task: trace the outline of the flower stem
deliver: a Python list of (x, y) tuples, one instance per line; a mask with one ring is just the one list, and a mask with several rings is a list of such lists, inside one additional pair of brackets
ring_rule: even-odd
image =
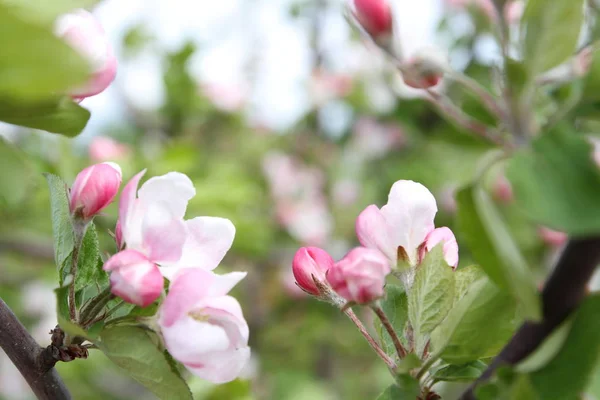
[(391, 370), (395, 370), (396, 366), (393, 360), (386, 354), (375, 340), (367, 331), (365, 327), (355, 314), (351, 309), (345, 309), (344, 312), (349, 318), (357, 327), (360, 332), (365, 338), (377, 354), (386, 364)]
[(401, 343), (398, 336), (395, 331), (383, 309), (378, 305), (370, 306), (382, 323), (383, 326), (386, 330), (391, 338), (398, 355), (401, 360), (408, 354), (406, 350)]
[(115, 297), (111, 292), (110, 286), (102, 292), (97, 295), (86, 307), (81, 313), (81, 322), (84, 326), (88, 323), (94, 320), (102, 310), (103, 310), (107, 303)]

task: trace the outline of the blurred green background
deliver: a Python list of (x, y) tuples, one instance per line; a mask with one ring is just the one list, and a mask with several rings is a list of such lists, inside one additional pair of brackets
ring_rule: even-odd
[[(479, 158), (491, 147), (442, 120), (413, 90), (407, 89), (379, 51), (352, 32), (342, 17), (342, 1), (301, 0), (293, 1), (228, 0), (212, 6), (207, 2), (157, 1), (104, 1), (95, 9), (118, 50), (120, 65), (117, 81), (104, 93), (81, 104), (92, 111), (92, 119), (83, 134), (74, 140), (38, 131), (0, 125), (0, 134), (20, 149), (22, 169), (0, 172), (11, 177), (11, 187), (4, 188), (0, 218), (0, 293), (42, 345), (50, 342), (49, 330), (55, 325), (53, 288), (56, 284), (53, 262), (49, 193), (41, 173), (51, 171), (70, 183), (81, 169), (95, 162), (108, 160), (120, 163), (126, 180), (145, 167), (148, 177), (178, 170), (190, 176), (198, 192), (189, 205), (187, 216), (219, 216), (231, 219), (238, 230), (234, 244), (218, 271), (241, 270), (250, 274), (235, 291), (250, 326), (253, 358), (242, 379), (219, 387), (189, 377), (196, 399), (264, 399), (293, 400), (374, 398), (392, 381), (384, 365), (371, 352), (366, 342), (338, 310), (304, 296), (294, 285), (290, 263), (296, 248), (305, 245), (321, 246), (338, 258), (355, 245), (354, 218), (369, 204), (383, 205), (393, 181), (410, 178), (426, 185), (437, 196), (439, 211), (435, 225), (454, 227), (454, 190), (473, 179)], [(492, 75), (489, 65), (495, 54), (489, 19), (480, 8), (458, 9), (439, 1), (431, 0), (407, 10), (414, 37), (404, 38), (414, 47), (431, 38), (450, 49), (453, 63), (481, 82), (489, 83)], [(100, 353), (93, 350), (88, 360), (56, 365), (75, 399), (146, 399), (154, 398), (124, 375)], [(492, 173), (487, 186), (510, 224), (517, 242), (532, 265), (548, 266), (556, 250), (513, 209), (500, 168)], [(0, 399), (12, 400), (33, 398), (27, 387), (5, 356), (0, 352)], [(112, 255), (115, 246), (108, 232), (114, 229), (117, 208), (114, 203), (96, 221), (103, 251)], [(477, 101), (451, 85), (445, 88), (467, 112), (484, 121), (491, 119)], [(471, 264), (468, 248), (462, 246), (460, 266)], [(371, 315), (360, 314), (370, 327)]]

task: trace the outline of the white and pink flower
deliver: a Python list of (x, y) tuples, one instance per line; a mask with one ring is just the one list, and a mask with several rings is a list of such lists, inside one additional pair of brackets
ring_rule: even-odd
[(295, 255), (292, 264), (292, 268), (293, 274), (299, 287), (308, 293), (315, 295), (321, 295), (320, 291), (314, 280), (325, 283), (327, 271), (334, 265), (334, 261), (330, 255), (325, 251), (316, 247), (303, 247), (298, 250)]
[(408, 262), (412, 266), (417, 266), (424, 254), (419, 254), (419, 248), (429, 239), (428, 251), (433, 247), (432, 243), (444, 243), (444, 256), (449, 265), (455, 267), (458, 262), (458, 248), (452, 232), (447, 228), (434, 233), (434, 218), (437, 212), (437, 205), (434, 197), (426, 187), (419, 183), (406, 180), (400, 180), (393, 184), (389, 194), (388, 203), (380, 209), (375, 205), (368, 206), (358, 217), (356, 223), (356, 231), (360, 243), (367, 248), (377, 249), (388, 258), (392, 266), (397, 266), (399, 254), (408, 259), (400, 261)]
[(63, 15), (56, 20), (55, 27), (55, 32), (57, 36), (62, 38), (72, 47), (77, 51), (89, 62), (92, 74), (90, 79), (86, 84), (81, 87), (73, 89), (70, 94), (74, 98), (81, 99), (99, 94), (107, 88), (115, 78), (117, 69), (117, 60), (114, 54), (112, 47), (104, 30), (97, 19), (90, 13), (82, 9), (80, 9), (68, 14)]
[(137, 191), (138, 183), (146, 171), (142, 171), (132, 178), (123, 190), (119, 205), (119, 220), (116, 230), (116, 238), (119, 249), (125, 249), (116, 254), (105, 264), (104, 269), (111, 272), (112, 292), (128, 301), (143, 306), (149, 304), (159, 296), (162, 289), (162, 276), (172, 278), (180, 269), (191, 268), (199, 268), (209, 270), (216, 268), (232, 244), (235, 234), (235, 229), (231, 221), (223, 218), (209, 217), (198, 217), (188, 220), (184, 220), (188, 201), (195, 195), (195, 190), (191, 181), (185, 174), (174, 172), (150, 179)]
[(235, 272), (220, 276), (205, 270), (196, 268), (179, 271), (173, 278), (168, 294), (160, 309), (158, 322), (165, 345), (170, 354), (193, 374), (214, 383), (224, 383), (236, 379), (250, 358), (250, 350), (248, 346), (249, 330), (240, 306), (236, 299), (226, 294), (247, 274)]

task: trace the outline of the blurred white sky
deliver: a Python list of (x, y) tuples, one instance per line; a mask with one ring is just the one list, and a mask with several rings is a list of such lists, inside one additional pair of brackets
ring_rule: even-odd
[[(200, 82), (213, 83), (230, 87), (243, 87), (248, 84), (244, 72), (250, 60), (256, 58), (255, 79), (252, 83), (249, 112), (251, 121), (277, 129), (284, 129), (296, 121), (311, 105), (305, 85), (312, 69), (311, 52), (309, 46), (309, 25), (306, 20), (295, 20), (289, 13), (290, 6), (303, 0), (104, 0), (93, 11), (100, 19), (117, 49), (125, 32), (140, 22), (158, 39), (161, 48), (171, 51), (176, 50), (187, 40), (195, 41), (200, 49), (189, 70)], [(141, 108), (153, 109), (162, 103), (163, 96), (161, 60), (156, 53), (146, 52), (131, 62), (121, 60), (116, 82), (110, 89), (95, 97), (84, 100), (83, 105), (92, 111), (92, 118), (83, 136), (84, 141), (108, 124), (113, 125), (126, 116), (116, 88), (124, 90), (129, 100)], [(441, 14), (440, 0), (391, 0), (394, 8), (404, 51), (409, 54), (419, 47), (436, 44), (434, 32)], [(325, 18), (324, 36), (321, 46), (336, 70), (349, 72), (368, 57), (377, 56), (375, 49), (365, 50), (347, 40), (351, 31), (342, 14), (343, 0), (328, 0)], [(340, 109), (333, 106), (331, 111), (340, 114)]]

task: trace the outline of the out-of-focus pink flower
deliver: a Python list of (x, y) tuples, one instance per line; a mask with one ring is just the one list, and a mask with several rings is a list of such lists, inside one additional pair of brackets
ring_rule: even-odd
[(367, 159), (367, 160), (381, 158), (391, 151), (402, 147), (406, 142), (406, 138), (403, 129), (395, 124), (391, 124), (381, 123), (371, 118), (365, 117), (361, 117), (354, 125), (352, 142), (351, 146), (353, 150)]
[(118, 250), (122, 250), (124, 245), (122, 231), (120, 220), (118, 220), (115, 227), (115, 233), (114, 231), (115, 236), (115, 240)]
[(391, 271), (389, 260), (377, 250), (359, 247), (352, 250), (341, 260), (328, 270), (327, 275), (327, 280), (334, 291), (347, 300), (362, 304), (371, 302), (383, 296), (384, 292), (385, 278)]
[(568, 235), (563, 232), (553, 230), (547, 227), (542, 226), (538, 228), (538, 234), (544, 243), (553, 247), (559, 247), (565, 244), (568, 239)]
[(446, 185), (441, 191), (438, 196), (439, 203), (442, 210), (450, 214), (455, 214), (457, 209), (456, 194), (456, 187), (453, 185)]
[(115, 295), (120, 297), (130, 303), (145, 307), (153, 303), (160, 295), (163, 289), (163, 277), (155, 263), (151, 262), (145, 255), (135, 250), (128, 249), (119, 252), (108, 260), (103, 267), (105, 271), (111, 272), (110, 276), (111, 292)]
[(377, 42), (380, 38), (392, 35), (393, 25), (393, 20), (391, 8), (387, 0), (354, 0), (356, 15), (358, 20), (368, 34), (369, 33)]
[(406, 85), (416, 89), (426, 89), (437, 85), (442, 79), (444, 72), (448, 65), (447, 55), (438, 49), (428, 48), (423, 48), (414, 54), (403, 66), (403, 80)]
[(122, 179), (121, 169), (117, 164), (108, 162), (93, 165), (82, 170), (77, 176), (70, 192), (70, 209), (73, 214), (84, 219), (89, 219), (95, 215), (111, 203), (118, 192)]
[(573, 74), (577, 77), (581, 77), (587, 74), (591, 67), (593, 59), (593, 51), (591, 46), (588, 46), (576, 54), (572, 62)]
[[(124, 243), (127, 250), (134, 250), (145, 257), (148, 263), (144, 264), (137, 259), (136, 265), (143, 265), (149, 275), (150, 265), (169, 280), (179, 269), (194, 268), (202, 268), (208, 270), (216, 268), (232, 244), (236, 232), (232, 222), (224, 218), (208, 217), (197, 217), (187, 221), (183, 220), (188, 202), (196, 193), (191, 181), (186, 175), (174, 172), (158, 177), (151, 178), (137, 190), (138, 184), (145, 171), (142, 171), (131, 179), (123, 190), (119, 205), (119, 229), (117, 229), (117, 241), (121, 249)], [(115, 255), (105, 264), (104, 269), (111, 272), (111, 276), (120, 273), (120, 269), (128, 265), (120, 259), (123, 250)], [(122, 286), (126, 289), (114, 289), (116, 294), (124, 298), (123, 293), (127, 288), (133, 291), (126, 295), (129, 299), (141, 299), (141, 293), (133, 292), (134, 286)], [(154, 271), (151, 276), (157, 276)]]
[(291, 269), (289, 269), (289, 263), (287, 268), (281, 275), (281, 282), (284, 290), (286, 294), (292, 298), (297, 299), (308, 297), (306, 292), (304, 291), (297, 285), (296, 280)]
[(524, 12), (525, 6), (524, 1), (520, 0), (511, 0), (505, 4), (503, 10), (505, 19), (508, 24), (513, 25), (518, 24), (522, 17)]
[(364, 247), (377, 249), (387, 256), (393, 266), (397, 265), (399, 248), (402, 247), (411, 265), (416, 265), (418, 261), (417, 249), (425, 240), (427, 236), (434, 228), (434, 218), (437, 212), (437, 207), (435, 199), (429, 190), (422, 184), (407, 180), (400, 180), (393, 185), (390, 191), (387, 204), (380, 209), (375, 205), (368, 206), (358, 217), (356, 223), (356, 230), (359, 241)]
[(68, 14), (63, 15), (57, 19), (55, 26), (55, 33), (81, 54), (90, 64), (92, 74), (90, 79), (86, 84), (81, 87), (73, 89), (70, 94), (73, 98), (81, 99), (98, 94), (106, 89), (115, 78), (117, 69), (117, 61), (107, 36), (97, 19), (90, 13), (82, 9), (80, 9)]
[(122, 159), (126, 157), (130, 154), (130, 148), (126, 145), (118, 142), (111, 138), (102, 136), (97, 136), (92, 139), (89, 148), (89, 153), (90, 159), (97, 162), (108, 161), (113, 161)]
[(420, 255), (421, 261), (424, 257), (426, 252), (430, 251), (439, 244), (442, 243), (443, 249), (442, 249), (445, 261), (455, 270), (458, 265), (459, 258), (458, 249), (458, 245), (455, 237), (452, 231), (447, 226), (435, 229), (428, 234), (425, 240), (425, 245), (420, 247)]
[(498, 174), (494, 182), (492, 190), (495, 197), (499, 201), (506, 204), (512, 202), (514, 198), (512, 187), (510, 182), (504, 174)]
[(226, 294), (247, 274), (236, 272), (220, 276), (201, 268), (181, 270), (172, 281), (169, 292), (159, 312), (158, 322), (165, 345), (170, 354), (193, 374), (203, 379), (216, 383), (224, 383), (236, 379), (250, 358), (250, 350), (248, 346), (249, 330), (240, 306), (236, 299)]
[(321, 69), (316, 69), (313, 73), (311, 77), (309, 90), (314, 103), (318, 105), (321, 105), (333, 99), (345, 96), (352, 90), (352, 78), (348, 75), (332, 73)]
[(357, 180), (349, 179), (342, 179), (335, 182), (333, 186), (332, 193), (333, 200), (336, 205), (345, 206), (349, 206), (355, 203), (358, 199), (360, 192), (360, 184)]
[(295, 255), (292, 264), (292, 270), (298, 286), (308, 293), (319, 296), (320, 292), (314, 280), (324, 282), (327, 271), (334, 265), (334, 261), (330, 255), (325, 251), (319, 248), (313, 247), (303, 247), (298, 250)]
[(202, 87), (203, 94), (205, 94), (217, 108), (227, 112), (233, 112), (238, 111), (243, 108), (247, 100), (247, 95), (246, 91), (242, 86), (218, 84), (216, 83), (204, 83)]

